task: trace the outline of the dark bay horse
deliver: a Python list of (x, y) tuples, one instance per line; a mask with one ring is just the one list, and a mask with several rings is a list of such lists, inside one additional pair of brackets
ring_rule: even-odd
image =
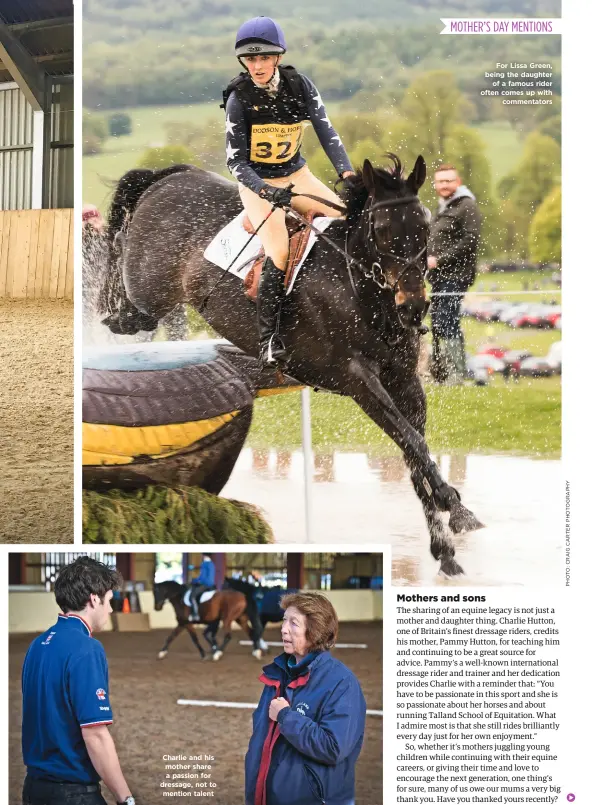
[[(430, 534), (430, 548), (444, 575), (451, 576), (464, 572), (456, 560), (453, 539), (439, 512), (448, 511), (451, 532), (459, 533), (483, 526), (461, 502), (459, 493), (443, 479), (425, 441), (426, 397), (417, 372), (422, 324), (428, 305), (425, 292), (426, 252), (428, 221), (417, 194), (426, 177), (426, 165), (421, 155), (406, 179), (398, 159), (392, 155), (393, 169), (374, 168), (367, 159), (356, 175), (345, 180), (341, 194), (347, 209), (346, 220), (336, 219), (326, 231), (332, 242), (358, 261), (351, 264), (322, 238), (306, 261), (282, 310), (281, 333), (290, 355), (286, 373), (304, 384), (352, 397), (368, 416), (401, 447), (415, 491), (421, 502)], [(176, 166), (160, 171), (131, 171), (118, 182), (109, 215), (108, 238), (110, 253), (103, 302), (112, 328), (127, 323), (142, 329), (148, 320), (160, 320), (183, 301), (199, 309), (216, 331), (250, 355), (259, 355), (255, 306), (245, 297), (242, 281), (204, 260), (204, 249), (222, 227), (242, 211), (237, 185), (215, 174), (188, 166)], [(373, 523), (364, 537), (374, 538)]]
[[(242, 579), (233, 579), (226, 579), (226, 587), (243, 592), (247, 599), (253, 599), (257, 608), (261, 630), (263, 632), (268, 623), (282, 623), (284, 616), (284, 611), (281, 607), (280, 602), (285, 595), (301, 592), (298, 588), (270, 587), (253, 584)], [(261, 637), (259, 641), (259, 646), (263, 651), (267, 651), (269, 647), (265, 640)]]
[[(207, 624), (203, 635), (211, 647), (213, 661), (219, 660), (231, 638), (231, 627), (234, 620), (244, 630), (254, 645), (253, 656), (261, 660), (261, 650), (259, 646), (260, 637), (262, 633), (257, 610), (243, 593), (232, 589), (216, 591), (210, 600), (199, 605), (200, 624)], [(172, 580), (154, 584), (154, 607), (156, 611), (162, 610), (166, 601), (170, 602), (174, 609), (177, 621), (177, 625), (167, 638), (165, 643), (158, 655), (159, 659), (166, 658), (170, 644), (182, 631), (186, 630), (203, 659), (207, 658), (195, 630), (196, 622), (191, 620), (191, 608), (183, 602), (188, 587)], [(224, 638), (220, 648), (217, 644), (216, 635), (221, 621), (223, 622)]]

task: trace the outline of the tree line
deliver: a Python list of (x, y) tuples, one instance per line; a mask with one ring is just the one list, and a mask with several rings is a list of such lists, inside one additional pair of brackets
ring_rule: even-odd
[[(373, 16), (356, 20), (339, 9), (334, 21), (323, 27), (308, 25), (307, 18), (289, 19), (285, 31), (289, 50), (284, 60), (311, 77), (327, 101), (353, 99), (360, 107), (367, 96), (383, 95), (383, 103), (399, 103), (405, 89), (421, 73), (444, 66), (455, 74), (461, 89), (474, 108), (477, 120), (490, 119), (494, 106), (480, 97), (480, 90), (488, 86), (483, 73), (494, 69), (497, 62), (518, 61), (520, 54), (528, 61), (553, 63), (554, 94), (560, 93), (560, 36), (501, 36), (487, 37), (438, 35), (442, 26), (435, 14), (431, 25), (403, 24), (394, 11), (382, 25)], [(143, 16), (143, 25), (129, 29), (125, 22), (118, 25), (109, 17), (111, 33), (95, 39), (90, 35), (83, 54), (84, 102), (87, 107), (108, 109), (135, 106), (209, 102), (220, 98), (222, 89), (240, 69), (233, 52), (234, 35), (242, 18), (217, 17), (221, 27), (212, 32), (182, 15), (171, 20), (171, 26), (151, 27)], [(163, 13), (172, 13), (173, 6), (168, 6)]]

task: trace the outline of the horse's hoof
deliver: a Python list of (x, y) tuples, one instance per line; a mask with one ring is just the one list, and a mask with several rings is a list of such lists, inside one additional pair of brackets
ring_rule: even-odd
[(222, 656), (222, 652), (220, 651), (215, 651), (212, 656), (213, 661), (215, 662), (219, 660)]
[(459, 534), (465, 532), (470, 532), (478, 530), (485, 527), (475, 516), (471, 511), (461, 504), (453, 506), (450, 514), (449, 523), (449, 527), (454, 534)]
[(125, 334), (121, 326), (120, 322), (120, 318), (118, 313), (114, 313), (109, 316), (101, 321), (101, 324), (107, 326), (112, 333), (116, 335), (121, 335)]
[(166, 651), (160, 651), (157, 656), (158, 659), (160, 660), (164, 659), (167, 655), (168, 652)]
[(152, 331), (156, 330), (159, 324), (159, 320), (135, 309), (131, 311), (122, 311), (113, 314), (102, 320), (102, 324), (108, 327), (113, 334), (120, 335), (134, 335), (141, 331)]
[(252, 652), (252, 656), (256, 658), (257, 660), (261, 660), (262, 658), (262, 653), (261, 649), (257, 649)]
[(449, 557), (442, 557), (441, 559), (440, 574), (449, 578), (461, 575), (464, 575), (464, 570), (453, 557), (447, 556)]
[(157, 329), (159, 325), (159, 319), (137, 310), (126, 314), (120, 313), (120, 321), (122, 328), (126, 331), (127, 328), (132, 331), (130, 334), (134, 334), (139, 331), (146, 331), (151, 332)]

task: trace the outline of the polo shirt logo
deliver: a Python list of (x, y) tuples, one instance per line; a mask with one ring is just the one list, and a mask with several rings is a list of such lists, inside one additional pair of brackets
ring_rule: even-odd
[(308, 704), (304, 702), (299, 702), (296, 708), (297, 712), (305, 716), (306, 714), (306, 710), (310, 709)]
[(106, 698), (106, 691), (101, 688), (100, 688), (96, 690), (96, 695), (99, 700), (105, 700)]
[(55, 634), (55, 632), (51, 631), (53, 632), (50, 632), (45, 641), (42, 641), (41, 645), (49, 645), (52, 638)]

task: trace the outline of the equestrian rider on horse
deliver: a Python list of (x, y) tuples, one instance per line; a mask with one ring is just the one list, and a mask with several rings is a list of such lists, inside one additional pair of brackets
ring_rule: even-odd
[(213, 588), (215, 584), (215, 566), (209, 554), (203, 554), (203, 558), (198, 577), (192, 580), (191, 587), (190, 599), (192, 607), (192, 613), (195, 619), (198, 619), (199, 613), (199, 606), (200, 596), (208, 590)]
[(339, 136), (330, 122), (320, 95), (312, 82), (292, 67), (279, 64), (287, 47), (282, 30), (271, 18), (259, 16), (241, 25), (236, 38), (235, 53), (240, 63), (247, 71), (237, 76), (225, 90), (227, 167), (239, 183), (240, 199), (254, 229), (273, 211), (259, 233), (266, 255), (258, 291), (257, 310), (260, 339), (260, 357), (263, 364), (272, 368), (286, 359), (285, 347), (277, 332), (284, 291), (284, 278), (289, 252), (289, 242), (283, 207), (291, 206), (303, 215), (312, 210), (337, 218), (340, 212), (310, 199), (293, 195), (288, 186), (293, 185), (293, 193), (308, 193), (341, 205), (339, 197), (312, 174), (300, 152), (306, 121), (311, 122), (321, 144), (340, 178), (353, 174), (351, 164)]

